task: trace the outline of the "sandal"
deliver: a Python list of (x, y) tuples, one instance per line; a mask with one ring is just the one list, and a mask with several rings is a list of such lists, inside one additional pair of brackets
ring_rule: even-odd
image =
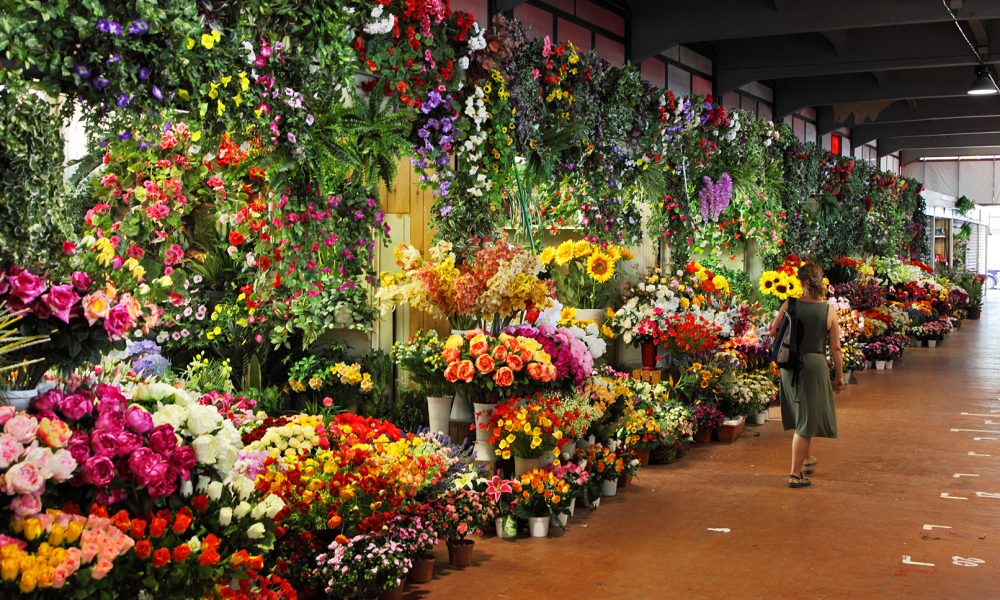
[(794, 489), (807, 487), (811, 485), (811, 481), (807, 478), (802, 475), (798, 475), (790, 474), (789, 478), (797, 481), (789, 481), (788, 487)]
[(814, 461), (810, 463), (803, 463), (803, 468), (801, 473), (805, 475), (810, 475), (814, 474), (816, 465), (817, 465), (817, 461)]

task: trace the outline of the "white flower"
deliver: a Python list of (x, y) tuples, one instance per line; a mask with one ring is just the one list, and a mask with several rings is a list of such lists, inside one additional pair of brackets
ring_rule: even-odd
[(205, 465), (215, 465), (218, 454), (218, 447), (215, 438), (210, 435), (202, 435), (195, 439), (191, 444), (199, 463)]
[(466, 70), (469, 68), (470, 61), (468, 57), (462, 57), (459, 59), (458, 64), (461, 70)]
[(284, 501), (279, 497), (273, 494), (270, 494), (264, 499), (263, 504), (267, 506), (266, 515), (268, 518), (272, 519), (286, 506)]
[(239, 505), (234, 509), (234, 515), (237, 520), (241, 520), (250, 512), (251, 508), (250, 504), (245, 501), (241, 501)]
[(171, 425), (176, 431), (181, 430), (183, 425), (187, 419), (189, 411), (186, 407), (174, 404), (169, 404), (157, 410), (152, 416), (153, 421), (156, 426), (167, 424)]
[(265, 526), (261, 523), (256, 523), (247, 528), (247, 535), (249, 539), (259, 539), (263, 537), (265, 532)]
[[(383, 35), (391, 32), (395, 24), (395, 17), (391, 12), (387, 19), (367, 24), (363, 28), (366, 33), (373, 35)], [(376, 18), (378, 17), (374, 14), (377, 12), (380, 17), (382, 10), (381, 4), (372, 11), (372, 16)]]
[(139, 401), (158, 401), (165, 402), (169, 400), (172, 401), (179, 390), (173, 386), (163, 382), (139, 383), (133, 388), (132, 395), (133, 399)]
[(201, 542), (197, 536), (193, 536), (190, 540), (187, 541), (187, 546), (191, 549), (192, 553), (196, 553), (200, 550), (201, 546)]
[(254, 506), (250, 514), (252, 519), (256, 521), (260, 520), (264, 516), (266, 512), (266, 507), (261, 503)]
[(228, 507), (224, 507), (220, 510), (219, 517), (219, 521), (220, 525), (224, 526), (228, 526), (231, 522), (233, 517), (233, 512), (232, 508)]
[(219, 481), (214, 481), (209, 484), (207, 492), (208, 497), (213, 501), (218, 501), (221, 497), (223, 489), (223, 484)]
[(221, 425), (223, 417), (215, 406), (195, 404), (188, 407), (189, 415), (187, 421), (187, 428), (192, 436), (200, 436), (215, 431)]
[(186, 498), (191, 496), (193, 493), (193, 484), (190, 478), (187, 480), (182, 482), (180, 488), (180, 492), (182, 496)]

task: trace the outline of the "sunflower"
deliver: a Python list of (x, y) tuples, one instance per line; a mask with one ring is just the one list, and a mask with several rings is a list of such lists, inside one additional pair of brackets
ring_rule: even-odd
[(571, 322), (575, 321), (576, 317), (576, 309), (571, 307), (565, 307), (561, 309), (560, 314), (559, 322), (562, 324)]
[(574, 258), (575, 254), (574, 244), (570, 241), (566, 241), (559, 245), (555, 253), (555, 263), (561, 266), (568, 264)]
[(762, 275), (759, 281), (759, 289), (762, 294), (769, 295), (774, 294), (774, 286), (779, 279), (780, 275), (774, 271), (765, 271)]
[(590, 256), (587, 261), (587, 273), (590, 278), (600, 283), (608, 282), (615, 274), (615, 267), (613, 259), (601, 250), (595, 250)]
[(594, 249), (591, 243), (585, 240), (581, 240), (574, 242), (574, 252), (575, 258), (581, 258), (589, 256), (593, 251)]
[(552, 246), (547, 247), (540, 253), (539, 258), (540, 263), (547, 266), (555, 259), (556, 253), (556, 249)]
[(780, 275), (773, 283), (773, 293), (779, 300), (786, 300), (789, 296), (790, 285), (788, 276)]
[(803, 293), (803, 289), (800, 282), (797, 278), (787, 278), (788, 288), (788, 294), (787, 294), (789, 298), (800, 298)]

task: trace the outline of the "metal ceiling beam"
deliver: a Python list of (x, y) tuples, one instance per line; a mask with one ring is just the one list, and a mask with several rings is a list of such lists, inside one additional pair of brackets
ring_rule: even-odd
[[(729, 39), (752, 38), (799, 33), (951, 21), (951, 16), (942, 4), (933, 0), (914, 1), (910, 0), (840, 0), (836, 2), (797, 2), (792, 4), (770, 0), (725, 0), (703, 1), (681, 0), (632, 0), (632, 60), (637, 64), (642, 60), (681, 43), (710, 42)], [(1000, 18), (1000, 3), (995, 0), (965, 0), (956, 14), (963, 19), (983, 19)]]
[(864, 74), (860, 73), (819, 77), (802, 77), (777, 80), (774, 85), (775, 116), (782, 117), (802, 107), (831, 105), (844, 103), (923, 98), (967, 96), (967, 90), (975, 77), (973, 70), (967, 67), (926, 68), (883, 72), (877, 81), (870, 73)]
[(877, 139), (883, 139), (896, 137), (925, 136), (957, 134), (989, 133), (1000, 132), (1000, 116), (993, 117), (963, 118), (863, 125), (852, 128), (851, 133), (851, 141), (855, 146), (862, 145)]
[[(978, 65), (976, 57), (951, 23), (932, 23), (886, 28), (873, 28), (813, 34), (786, 35), (745, 40), (725, 40), (714, 43), (715, 81), (722, 92), (730, 91), (750, 82), (806, 76), (818, 76), (871, 71), (966, 65)], [(991, 21), (987, 27), (1000, 40), (1000, 21)]]
[(1000, 146), (1000, 133), (983, 133), (981, 134), (964, 134), (929, 136), (921, 136), (886, 138), (880, 139), (878, 146), (878, 156), (884, 156), (900, 150), (909, 149), (956, 148), (975, 148)]
[(849, 104), (819, 107), (817, 110), (818, 130), (821, 135), (842, 127), (859, 127), (863, 125), (960, 118), (1000, 116), (1000, 96), (993, 97), (983, 96), (967, 96), (963, 97), (904, 100), (890, 103), (881, 111), (873, 110), (871, 106), (860, 106)]
[(901, 164), (908, 164), (923, 158), (961, 157), (974, 156), (987, 156), (1000, 155), (1000, 146), (991, 146), (989, 147), (963, 148), (941, 148), (919, 149), (905, 149), (900, 152), (900, 158)]

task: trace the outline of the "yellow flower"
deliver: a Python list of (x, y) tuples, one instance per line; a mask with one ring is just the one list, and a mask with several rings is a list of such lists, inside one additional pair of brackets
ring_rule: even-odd
[(216, 42), (216, 38), (211, 34), (202, 34), (200, 41), (202, 46), (207, 49), (212, 49)]
[(601, 326), (601, 332), (606, 338), (613, 339), (615, 336), (614, 332), (606, 323)]
[(539, 256), (539, 261), (544, 265), (549, 265), (555, 258), (556, 253), (555, 248), (550, 246), (544, 249)]
[(588, 256), (593, 252), (594, 248), (592, 244), (584, 240), (580, 240), (574, 243), (574, 253), (576, 258), (580, 258)]
[(560, 312), (560, 323), (571, 322), (575, 320), (576, 316), (576, 309), (569, 307), (564, 307)]
[(603, 283), (609, 281), (615, 274), (614, 263), (613, 259), (602, 251), (598, 250), (592, 253), (587, 261), (587, 275), (599, 283)]
[(189, 37), (186, 40), (186, 46), (188, 50), (194, 49), (193, 48), (195, 44), (195, 40)]
[(181, 88), (183, 89), (178, 89), (177, 93), (180, 98), (185, 101), (188, 101), (190, 97), (188, 90)]
[(769, 295), (774, 294), (773, 288), (779, 277), (779, 274), (775, 271), (765, 271), (762, 275), (759, 281), (759, 289), (762, 294)]
[(575, 248), (573, 242), (567, 241), (559, 245), (556, 251), (555, 261), (560, 266), (565, 265), (573, 259), (575, 254)]

